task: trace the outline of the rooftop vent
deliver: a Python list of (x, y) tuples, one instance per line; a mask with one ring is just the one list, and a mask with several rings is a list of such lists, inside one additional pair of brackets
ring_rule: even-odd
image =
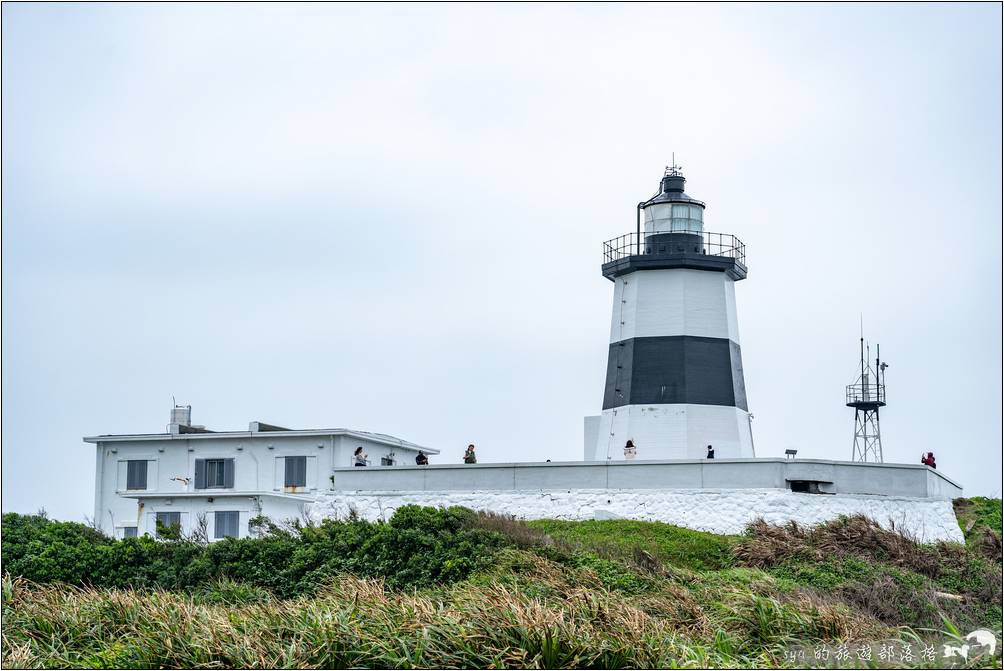
[(168, 426), (168, 432), (174, 434), (183, 433), (182, 428), (191, 426), (191, 405), (179, 405), (175, 404), (171, 411), (170, 422)]
[(191, 405), (179, 405), (175, 404), (172, 409), (171, 414), (171, 420), (167, 428), (169, 433), (176, 435), (182, 434), (203, 433), (212, 433), (212, 431), (207, 429), (204, 425), (193, 425), (191, 422)]
[(259, 421), (253, 421), (249, 423), (249, 431), (254, 432), (290, 431), (291, 429), (284, 427)]

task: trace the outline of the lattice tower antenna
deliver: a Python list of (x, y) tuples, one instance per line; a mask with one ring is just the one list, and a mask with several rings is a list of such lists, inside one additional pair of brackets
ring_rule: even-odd
[(855, 408), (855, 423), (852, 453), (852, 461), (882, 463), (883, 459), (879, 417), (879, 409), (886, 405), (885, 370), (888, 366), (880, 359), (880, 349), (877, 344), (874, 370), (870, 364), (870, 346), (866, 346), (862, 333), (860, 340), (860, 373), (855, 382), (846, 388), (846, 406)]

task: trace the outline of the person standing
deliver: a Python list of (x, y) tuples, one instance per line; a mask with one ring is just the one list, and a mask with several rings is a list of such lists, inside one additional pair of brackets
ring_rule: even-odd
[(632, 440), (628, 439), (624, 447), (624, 456), (625, 460), (634, 460), (637, 454), (637, 449)]
[(463, 460), (465, 464), (476, 464), (477, 460), (475, 452), (475, 448), (474, 444), (469, 444), (466, 450), (464, 455)]
[(707, 459), (714, 459), (715, 457), (715, 453), (714, 449), (712, 445), (708, 445), (707, 448)]
[(420, 450), (416, 456), (415, 461), (417, 465), (428, 465), (428, 458), (423, 451)]
[(368, 455), (363, 453), (363, 449), (360, 445), (355, 451), (353, 455), (354, 462), (354, 466), (359, 467), (364, 467), (368, 465)]

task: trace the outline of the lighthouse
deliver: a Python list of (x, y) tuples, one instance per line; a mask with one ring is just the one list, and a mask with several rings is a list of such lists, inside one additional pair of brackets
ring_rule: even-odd
[(706, 204), (684, 193), (685, 179), (679, 166), (667, 167), (656, 195), (637, 205), (636, 231), (604, 243), (603, 275), (614, 283), (608, 362), (601, 415), (585, 418), (585, 460), (658, 459), (704, 459), (712, 445), (716, 459), (755, 456), (743, 374), (734, 285), (747, 277), (745, 246), (733, 235), (704, 231)]

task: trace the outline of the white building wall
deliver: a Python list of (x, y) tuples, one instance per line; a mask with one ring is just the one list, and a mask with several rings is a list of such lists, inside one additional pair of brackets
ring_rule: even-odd
[(215, 512), (234, 511), (239, 513), (238, 529), (240, 537), (249, 536), (249, 520), (261, 515), (277, 522), (304, 518), (314, 497), (305, 497), (299, 500), (287, 497), (282, 498), (266, 495), (261, 496), (245, 495), (228, 495), (204, 498), (187, 498), (153, 497), (134, 503), (137, 513), (134, 519), (117, 521), (114, 532), (115, 538), (123, 538), (124, 526), (137, 526), (140, 535), (156, 536), (156, 517), (159, 512), (180, 512), (182, 533), (189, 535), (199, 526), (200, 517), (204, 517), (209, 540), (215, 540)]
[(324, 494), (307, 512), (312, 519), (345, 518), (353, 511), (368, 520), (390, 519), (396, 509), (404, 505), (441, 506), (462, 506), (477, 510), (486, 510), (527, 519), (554, 519), (577, 520), (618, 518), (662, 522), (702, 531), (723, 534), (740, 534), (754, 519), (761, 518), (773, 524), (784, 524), (791, 521), (807, 526), (814, 526), (845, 515), (864, 514), (886, 528), (909, 533), (923, 542), (947, 541), (965, 542), (950, 501), (911, 497), (801, 494), (779, 489), (626, 490), (622, 489), (579, 490), (555, 489), (547, 491), (481, 491), (373, 492)]
[(354, 452), (357, 447), (363, 447), (363, 453), (367, 455), (370, 467), (380, 467), (382, 457), (392, 457), (397, 465), (413, 465), (416, 452), (412, 451), (399, 449), (383, 444), (350, 436), (339, 436), (335, 438), (334, 467), (354, 466)]
[[(96, 445), (95, 511), (94, 518), (104, 532), (121, 537), (124, 527), (137, 527), (140, 534), (154, 531), (156, 511), (182, 511), (182, 527), (188, 534), (199, 513), (238, 508), (220, 508), (221, 502), (231, 506), (235, 496), (242, 499), (241, 533), (246, 534), (249, 496), (258, 496), (261, 513), (275, 520), (299, 516), (298, 501), (281, 498), (288, 495), (301, 496), (308, 500), (319, 491), (330, 489), (332, 468), (352, 465), (352, 452), (360, 445), (368, 455), (371, 467), (379, 468), (383, 457), (393, 455), (398, 463), (413, 464), (415, 451), (348, 435), (275, 435), (269, 431), (249, 435), (185, 437), (107, 441)], [(230, 489), (196, 489), (194, 480), (196, 459), (234, 458), (234, 487)], [(304, 455), (307, 462), (305, 487), (285, 487), (285, 458)], [(127, 464), (129, 460), (147, 460), (147, 489), (139, 491), (127, 491)]]

